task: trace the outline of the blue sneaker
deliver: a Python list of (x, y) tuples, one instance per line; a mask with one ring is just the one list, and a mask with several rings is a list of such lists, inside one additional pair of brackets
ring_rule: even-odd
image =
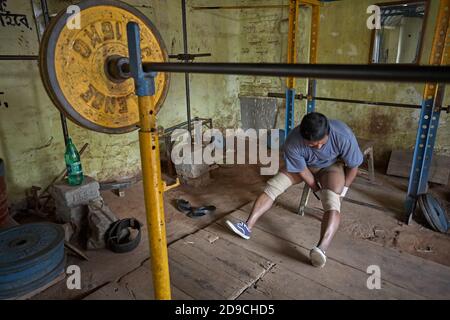
[(247, 240), (251, 238), (250, 237), (251, 232), (245, 222), (232, 223), (231, 221), (227, 220), (226, 223), (227, 226), (234, 232), (243, 238)]

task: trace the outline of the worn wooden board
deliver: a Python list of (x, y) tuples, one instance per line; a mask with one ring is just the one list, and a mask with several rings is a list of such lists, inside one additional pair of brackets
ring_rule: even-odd
[(269, 270), (273, 264), (271, 261), (255, 253), (246, 251), (232, 242), (222, 239), (204, 230), (199, 230), (198, 232), (178, 241), (169, 247), (173, 254), (181, 254), (197, 261), (211, 270), (218, 270), (238, 279), (248, 286), (253, 283)]
[[(267, 259), (255, 253), (247, 251), (233, 243), (218, 237), (204, 230), (200, 231), (177, 241), (169, 246), (169, 260), (172, 290), (172, 297), (176, 300), (199, 299), (236, 299), (239, 295), (260, 278), (272, 267), (273, 263)], [(108, 284), (85, 298), (89, 300), (106, 299), (125, 300), (134, 299), (153, 299), (154, 295), (149, 262), (145, 264), (114, 282)]]
[[(413, 156), (413, 151), (394, 150), (391, 154), (389, 162), (387, 171), (387, 175), (403, 177), (409, 178), (410, 174)], [(432, 162), (430, 169), (429, 176), (429, 181), (439, 184), (446, 185), (448, 184), (450, 175), (450, 157), (437, 155), (433, 155)]]
[(237, 300), (307, 300), (314, 299), (317, 297), (328, 300), (345, 300), (350, 298), (319, 283), (291, 271), (281, 265), (277, 265), (267, 273), (253, 286), (247, 289)]
[[(434, 299), (450, 299), (450, 268), (430, 261), (375, 244), (365, 240), (352, 239), (343, 233), (338, 232), (332, 244), (327, 253), (329, 259), (365, 272), (369, 266), (376, 265), (381, 268), (382, 279), (400, 288), (404, 288), (415, 294)], [(316, 245), (319, 238), (320, 222), (316, 219), (307, 216), (301, 217), (279, 207), (275, 207), (258, 222), (257, 229), (277, 236), (286, 241), (292, 242), (304, 248), (310, 248)], [(248, 212), (236, 211), (231, 215), (236, 219), (244, 219), (248, 216)]]
[[(84, 300), (147, 300), (154, 299), (154, 293), (152, 277), (149, 260), (144, 265), (124, 276), (117, 281), (112, 282), (102, 287), (93, 293), (84, 298)], [(192, 300), (193, 298), (172, 285), (171, 290), (173, 300)]]
[(236, 299), (244, 290), (258, 279), (271, 267), (272, 263), (263, 257), (249, 252), (243, 248), (223, 239), (218, 239), (211, 243), (207, 240), (208, 234), (200, 232), (180, 240), (170, 246), (169, 251), (171, 278), (175, 286), (195, 299)]
[[(207, 228), (210, 232), (214, 233), (247, 249), (271, 259), (277, 266), (281, 265), (289, 270), (299, 277), (307, 278), (351, 299), (424, 299), (424, 297), (407, 290), (398, 287), (387, 282), (382, 279), (382, 290), (368, 290), (366, 283), (368, 276), (365, 271), (359, 270), (331, 259), (327, 260), (327, 265), (325, 269), (319, 269), (310, 265), (308, 253), (309, 249), (290, 241), (287, 241), (278, 236), (268, 233), (256, 227), (253, 232), (251, 240), (247, 241), (233, 234), (223, 225), (223, 221), (220, 222)], [(308, 298), (315, 299), (323, 299), (322, 295), (312, 295)], [(260, 293), (255, 295), (255, 299), (259, 299)]]

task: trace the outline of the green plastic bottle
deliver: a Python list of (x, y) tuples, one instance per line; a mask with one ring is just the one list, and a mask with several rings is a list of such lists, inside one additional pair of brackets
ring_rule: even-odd
[(67, 173), (68, 181), (69, 185), (76, 186), (82, 184), (83, 180), (83, 174), (82, 167), (79, 154), (75, 146), (70, 138), (68, 138), (68, 142), (66, 148), (65, 154), (64, 156), (67, 169)]

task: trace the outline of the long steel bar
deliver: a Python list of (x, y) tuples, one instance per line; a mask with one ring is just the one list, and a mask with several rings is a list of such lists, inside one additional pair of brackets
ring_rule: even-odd
[[(331, 79), (367, 81), (378, 81), (401, 82), (413, 83), (414, 82), (435, 82), (446, 83), (450, 82), (450, 66), (422, 66), (400, 65), (382, 65), (334, 64), (317, 64), (253, 63), (155, 63), (144, 63), (144, 72), (151, 72), (191, 73), (204, 74), (254, 75), (263, 76), (288, 77)], [(121, 72), (126, 72), (128, 68), (125, 63)]]
[[(181, 2), (182, 16), (182, 20), (183, 42), (183, 51), (186, 56), (188, 53), (188, 41), (187, 28), (186, 5), (186, 0), (182, 0)], [(190, 87), (190, 78), (189, 73), (185, 73), (185, 81), (186, 103), (187, 118), (188, 126), (188, 131), (190, 132), (192, 126), (191, 124), (191, 120)], [(185, 59), (184, 63), (189, 63), (190, 61)]]
[(0, 55), (0, 60), (4, 60), (8, 61), (13, 60), (39, 60), (39, 56), (31, 55)]
[[(347, 103), (360, 104), (374, 106), (380, 106), (397, 107), (402, 108), (421, 109), (421, 105), (408, 104), (388, 102), (372, 101), (361, 100), (351, 99), (331, 98), (325, 97), (320, 97), (314, 96), (313, 99), (321, 101), (338, 102)], [(281, 98), (285, 98), (285, 95), (281, 93), (269, 93), (267, 97)], [(300, 100), (304, 100), (308, 98), (308, 97), (302, 94), (297, 94), (294, 99)]]
[[(63, 135), (65, 145), (67, 146), (69, 137), (69, 133), (68, 129), (67, 120), (65, 116), (61, 111), (60, 114), (60, 118)], [(49, 13), (47, 0), (41, 0), (41, 6), (43, 14), (44, 22), (45, 27), (47, 28), (50, 22), (50, 15)], [(42, 39), (42, 34), (41, 37)]]
[(279, 8), (283, 8), (290, 7), (287, 5), (264, 5), (250, 6), (246, 6), (242, 5), (244, 6), (206, 6), (202, 7), (196, 6), (192, 7), (192, 10), (222, 10), (251, 9), (268, 9)]
[[(290, 6), (288, 5), (248, 5), (226, 6), (221, 6), (218, 5), (214, 6), (194, 6), (190, 8), (193, 10), (224, 10), (245, 9), (261, 9), (282, 8), (286, 8)], [(298, 0), (299, 5), (311, 5), (318, 6), (322, 3), (318, 0)]]

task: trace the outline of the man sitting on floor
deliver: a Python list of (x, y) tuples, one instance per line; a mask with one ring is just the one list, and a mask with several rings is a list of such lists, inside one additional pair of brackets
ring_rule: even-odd
[(245, 239), (250, 239), (251, 231), (258, 219), (271, 208), (275, 200), (291, 186), (298, 183), (305, 182), (320, 199), (324, 210), (321, 228), (320, 241), (310, 252), (311, 265), (322, 268), (326, 262), (326, 252), (339, 226), (341, 202), (357, 174), (358, 168), (363, 163), (363, 156), (358, 145), (356, 138), (351, 129), (343, 122), (336, 120), (329, 120), (323, 115), (319, 113), (310, 113), (304, 117), (300, 125), (291, 131), (284, 145), (284, 153), (286, 168), (281, 170), (271, 179), (267, 183), (264, 193), (257, 198), (250, 215), (246, 222), (233, 223), (230, 221), (226, 221), (227, 226), (234, 232)]

